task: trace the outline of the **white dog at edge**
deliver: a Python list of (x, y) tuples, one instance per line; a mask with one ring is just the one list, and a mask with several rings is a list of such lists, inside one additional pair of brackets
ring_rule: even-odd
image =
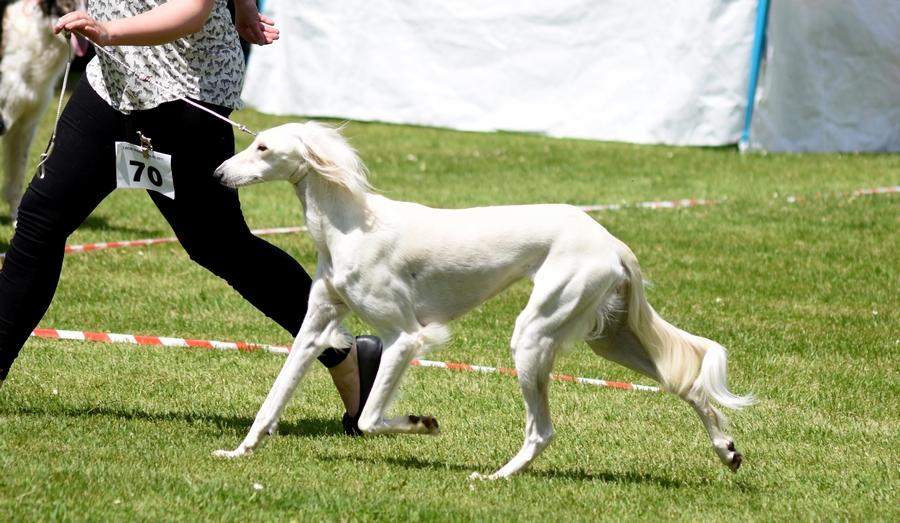
[(583, 339), (595, 353), (660, 382), (667, 390), (688, 402), (700, 416), (720, 460), (734, 472), (741, 466), (742, 456), (723, 429), (725, 418), (710, 402), (736, 409), (751, 404), (751, 397), (733, 395), (726, 387), (726, 351), (719, 343), (682, 331), (663, 320), (645, 299), (643, 276), (632, 250), (583, 212), (567, 205), (502, 206), (454, 210), (435, 209), (412, 203), (394, 201), (370, 192), (363, 161), (335, 129), (314, 122), (289, 124), (260, 133), (250, 147), (222, 164), (214, 174), (224, 184), (237, 187), (263, 181), (284, 180), (292, 184), (303, 206), (308, 227), (319, 252), (306, 318), (283, 367), (244, 441), (233, 451), (216, 451), (215, 456), (232, 457), (252, 454), (277, 425), (279, 416), (316, 357), (327, 347), (348, 347), (353, 338), (340, 324), (351, 311), (374, 329), (384, 342), (384, 352), (373, 388), (358, 423), (365, 434), (404, 433), (437, 435), (440, 427), (433, 417), (406, 415), (390, 418), (383, 416), (405, 372), (419, 352), (448, 342), (447, 324), (526, 277), (534, 279), (533, 293), (515, 323), (511, 345), (526, 409), (525, 441), (518, 455), (487, 478), (505, 478), (528, 466), (554, 439), (548, 392), (553, 363), (564, 348)]
[[(63, 35), (54, 35), (53, 28), (56, 20), (65, 13), (79, 9), (85, 9), (86, 0), (0, 0), (0, 72), (0, 133), (2, 137), (4, 182), (1, 196), (8, 205), (10, 218), (14, 224), (23, 192), (29, 150), (42, 117), (53, 97), (55, 85), (62, 74), (69, 56), (69, 42)], [(72, 37), (71, 43), (79, 57), (87, 51), (86, 41)]]

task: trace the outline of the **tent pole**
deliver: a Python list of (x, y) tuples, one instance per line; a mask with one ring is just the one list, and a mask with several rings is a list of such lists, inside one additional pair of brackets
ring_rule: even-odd
[(759, 71), (766, 34), (766, 29), (768, 14), (769, 0), (759, 0), (757, 12), (755, 35), (748, 91), (747, 106), (745, 118), (745, 123), (742, 136), (738, 145), (739, 149), (742, 153), (749, 147), (749, 136)]

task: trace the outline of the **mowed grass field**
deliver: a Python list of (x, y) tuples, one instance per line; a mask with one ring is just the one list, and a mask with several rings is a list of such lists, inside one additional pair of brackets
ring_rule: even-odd
[[(694, 199), (715, 203), (679, 209), (624, 208), (590, 214), (634, 249), (652, 285), (647, 296), (659, 312), (678, 327), (719, 341), (730, 350), (730, 384), (736, 393), (755, 393), (759, 404), (733, 415), (731, 432), (746, 460), (737, 475), (721, 466), (696, 415), (685, 402), (664, 393), (627, 391), (556, 381), (550, 386), (557, 440), (527, 471), (504, 482), (470, 481), (470, 472), (492, 473), (516, 453), (522, 442), (524, 411), (516, 379), (511, 376), (412, 367), (391, 412), (433, 415), (441, 421), (441, 437), (399, 436), (348, 438), (341, 434), (341, 403), (324, 368), (316, 366), (281, 419), (280, 432), (251, 457), (230, 461), (210, 458), (212, 450), (235, 447), (244, 436), (283, 362), (282, 355), (38, 339), (27, 342), (0, 394), (0, 521), (897, 521), (900, 512), (900, 194), (850, 195), (853, 190), (900, 185), (900, 157), (893, 155), (739, 155), (734, 148), (683, 148), (569, 140), (510, 133), (482, 134), (351, 121), (344, 130), (370, 168), (372, 183), (389, 197), (443, 207), (562, 202), (580, 205)], [(292, 339), (219, 280), (192, 263), (178, 243), (67, 255), (56, 297), (39, 327), (287, 345)], [(528, 296), (529, 284), (523, 283), (453, 324), (454, 343), (425, 358), (507, 368), (513, 365), (508, 344), (515, 318)], [(106, 200), (69, 240), (70, 245), (173, 235), (144, 192), (119, 190)], [(303, 225), (301, 206), (287, 183), (241, 189), (244, 214), (252, 228)], [(582, 343), (557, 363), (557, 373), (653, 385), (649, 380), (597, 358)], [(315, 248), (305, 232), (266, 237), (315, 271)], [(233, 118), (257, 130), (293, 120), (243, 110)], [(31, 169), (53, 126), (49, 113), (31, 155)], [(0, 219), (0, 251), (5, 251), (14, 232), (8, 219)], [(239, 263), (246, 254), (221, 244), (219, 253)], [(353, 318), (347, 323), (357, 334), (370, 331)], [(237, 135), (238, 149), (250, 144), (250, 136)]]

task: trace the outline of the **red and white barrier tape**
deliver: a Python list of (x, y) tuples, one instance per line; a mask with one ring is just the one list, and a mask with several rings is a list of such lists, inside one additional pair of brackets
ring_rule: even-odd
[[(228, 342), (149, 336), (47, 329), (37, 328), (30, 334), (35, 337), (106, 342), (115, 342), (144, 345), (205, 348), (209, 349), (255, 351), (259, 350), (279, 354), (288, 354), (289, 347), (272, 345), (235, 342)], [(516, 370), (455, 363), (415, 359), (410, 363), (414, 366), (432, 367), (488, 373), (517, 374)], [(630, 390), (657, 392), (661, 390), (657, 387), (588, 378), (551, 374), (552, 379)]]
[[(179, 242), (177, 237), (137, 240), (114, 242), (110, 242), (80, 245), (70, 246), (65, 247), (65, 253), (84, 252), (105, 249), (166, 243)], [(250, 230), (253, 235), (281, 234), (286, 233), (299, 232), (308, 230), (306, 226), (300, 226), (298, 227), (289, 227)]]
[[(168, 238), (145, 239), (111, 242), (105, 242), (90, 244), (66, 246), (64, 252), (66, 253), (87, 252), (105, 249), (140, 246), (164, 243), (175, 243), (179, 241), (177, 237), (170, 237)], [(296, 227), (290, 227), (259, 229), (251, 230), (254, 235), (280, 234), (307, 231), (307, 226), (298, 226)], [(0, 258), (4, 258), (6, 253), (0, 253)]]
[[(690, 207), (717, 203), (702, 199), (684, 199), (682, 200), (671, 200), (651, 201), (632, 204), (606, 204), (576, 207), (585, 212), (591, 212), (629, 208), (647, 208), (656, 209)], [(66, 246), (65, 253), (84, 252), (114, 248), (148, 245), (162, 243), (179, 242), (176, 237), (167, 238), (149, 239)], [(830, 194), (819, 194), (811, 198), (789, 196), (786, 199), (788, 203), (792, 203), (808, 199), (819, 199), (831, 197), (868, 195), (900, 192), (900, 187), (884, 187), (875, 189), (863, 189), (849, 192)], [(304, 231), (309, 230), (304, 225), (295, 227), (288, 227), (252, 230), (251, 233), (258, 235), (287, 233)], [(0, 259), (5, 258), (6, 253), (0, 253)]]
[[(508, 374), (516, 376), (518, 372), (514, 369), (498, 368), (446, 362), (441, 362), (422, 360), (414, 360), (410, 363), (416, 366), (445, 368), (450, 369), (465, 370), (475, 372)], [(657, 387), (612, 381), (578, 377), (556, 374), (551, 374), (552, 379), (610, 387), (631, 390), (635, 390), (655, 392), (659, 392), (661, 389)]]
[(606, 210), (616, 210), (626, 208), (648, 208), (655, 209), (670, 208), (689, 207), (716, 203), (713, 201), (709, 201), (701, 199), (670, 200), (644, 202), (633, 204), (608, 204), (589, 206), (575, 206), (579, 209), (585, 212), (601, 211)]
[[(664, 200), (638, 203), (634, 204), (608, 204), (588, 206), (575, 206), (585, 212), (590, 212), (608, 210), (615, 210), (629, 207), (658, 209), (696, 206), (715, 202), (708, 202), (704, 200), (680, 200), (672, 201)], [(176, 237), (136, 240), (127, 241), (109, 242), (70, 246), (65, 247), (65, 253), (86, 252), (114, 248), (178, 242)], [(306, 226), (290, 227), (252, 230), (254, 235), (289, 233), (309, 230)], [(4, 258), (6, 253), (0, 253), (0, 259)]]
[(900, 193), (900, 186), (895, 186), (893, 187), (884, 187), (873, 189), (863, 189), (850, 192), (834, 193), (833, 194), (825, 193), (818, 194), (810, 198), (789, 196), (785, 200), (790, 203), (809, 199), (813, 200), (834, 197), (842, 197), (894, 193)]
[(236, 342), (227, 342), (202, 340), (121, 334), (46, 329), (37, 328), (30, 334), (36, 337), (105, 342), (115, 342), (142, 345), (151, 345), (181, 347), (189, 347), (226, 350), (232, 350), (255, 351), (259, 350), (286, 355), (289, 351), (288, 347)]

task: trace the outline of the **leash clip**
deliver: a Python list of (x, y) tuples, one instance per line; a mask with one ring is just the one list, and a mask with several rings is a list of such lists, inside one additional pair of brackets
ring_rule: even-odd
[(141, 145), (141, 151), (144, 158), (147, 159), (149, 158), (149, 152), (154, 150), (151, 143), (151, 138), (144, 136), (140, 131), (136, 131), (140, 139)]
[(40, 155), (40, 161), (37, 167), (37, 172), (40, 179), (44, 179), (45, 175), (45, 164), (49, 158), (53, 151), (55, 143), (56, 137), (55, 132), (51, 138), (51, 139), (45, 152)]

